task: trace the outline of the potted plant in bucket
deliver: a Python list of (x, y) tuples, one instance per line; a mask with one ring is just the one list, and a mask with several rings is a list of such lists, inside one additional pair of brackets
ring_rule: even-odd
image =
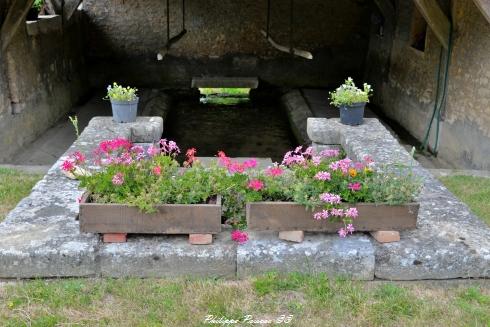
[(124, 123), (135, 122), (137, 114), (137, 110), (139, 99), (137, 95), (137, 89), (129, 87), (124, 87), (114, 82), (113, 85), (109, 85), (107, 88), (107, 95), (104, 99), (111, 101), (113, 118), (114, 121), (120, 123)]
[(358, 125), (362, 124), (365, 105), (369, 102), (369, 98), (372, 94), (372, 90), (370, 85), (366, 83), (363, 84), (363, 89), (357, 88), (353, 80), (350, 76), (345, 82), (333, 92), (330, 93), (331, 104), (339, 108), (340, 112), (340, 122), (347, 125)]
[(38, 17), (42, 10), (43, 12), (44, 10), (44, 0), (35, 0), (33, 4), (32, 8), (29, 9), (26, 19), (28, 21), (34, 21), (38, 20)]

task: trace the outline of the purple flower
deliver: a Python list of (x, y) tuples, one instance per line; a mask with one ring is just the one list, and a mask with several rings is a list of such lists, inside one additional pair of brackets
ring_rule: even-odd
[(333, 208), (330, 210), (330, 214), (333, 216), (339, 217), (343, 217), (344, 215), (344, 211), (343, 209)]
[(345, 216), (348, 217), (353, 218), (357, 218), (358, 216), (358, 212), (357, 208), (353, 207), (354, 208), (350, 208), (346, 210), (345, 211)]
[(323, 210), (314, 214), (314, 219), (317, 220), (328, 219), (328, 218), (330, 215), (328, 211), (329, 210)]
[(332, 204), (339, 204), (341, 201), (341, 197), (338, 195), (330, 193), (324, 193), (320, 195), (320, 200), (327, 203)]
[(352, 224), (348, 224), (346, 228), (346, 231), (351, 234), (355, 231), (355, 229), (353, 225)]
[(325, 157), (335, 157), (339, 156), (340, 152), (338, 149), (326, 149), (320, 152), (320, 156)]
[(345, 238), (346, 237), (348, 232), (347, 231), (346, 229), (342, 228), (340, 229), (339, 229), (338, 233), (341, 238)]

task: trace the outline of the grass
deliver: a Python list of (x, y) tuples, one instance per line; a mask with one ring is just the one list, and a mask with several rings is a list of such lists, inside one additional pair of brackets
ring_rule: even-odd
[[(252, 325), (243, 322), (245, 316), (252, 315), (253, 319), (270, 320), (280, 319), (291, 320), (288, 326), (477, 326), (490, 327), (490, 287), (488, 282), (469, 281), (457, 283), (445, 282), (424, 282), (402, 283), (378, 282), (356, 282), (340, 279), (330, 279), (324, 275), (280, 274), (272, 272), (255, 278), (238, 281), (217, 280), (161, 279), (84, 279), (36, 280), (0, 285), (0, 326), (37, 326), (42, 327), (67, 325), (74, 326), (211, 326), (204, 321), (211, 314), (217, 319), (222, 318), (239, 320), (244, 325)], [(27, 195), (40, 176), (25, 174), (11, 170), (0, 169), (0, 218), (22, 198)], [(473, 210), (485, 213), (485, 197), (489, 188), (487, 180), (451, 177), (442, 179), (457, 194), (466, 198)]]
[(449, 176), (447, 177), (440, 177), (440, 179), (448, 189), (469, 206), (472, 211), (489, 225), (490, 225), (490, 178), (475, 177), (469, 176)]
[(199, 88), (200, 93), (204, 95), (213, 95), (213, 94), (230, 96), (241, 97), (248, 97), (250, 92), (250, 88)]
[(41, 177), (40, 175), (26, 174), (15, 170), (0, 168), (0, 222), (4, 219), (6, 215), (23, 197), (27, 196), (34, 185)]
[(70, 279), (51, 281), (31, 281), (0, 287), (0, 326), (52, 326), (65, 325), (88, 326), (206, 326), (205, 318), (211, 314), (216, 319), (223, 318), (243, 321), (248, 314), (262, 320), (291, 319), (291, 326), (490, 326), (490, 292), (488, 288), (474, 282), (472, 286), (458, 284), (436, 285), (429, 283), (409, 283), (401, 284), (373, 282), (369, 283), (355, 282), (340, 279), (332, 280), (323, 275), (312, 276), (296, 274), (284, 275), (270, 273), (250, 280), (236, 281), (217, 280), (105, 279)]

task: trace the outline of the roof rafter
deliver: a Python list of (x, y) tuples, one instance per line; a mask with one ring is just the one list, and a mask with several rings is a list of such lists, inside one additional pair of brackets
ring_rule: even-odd
[(476, 5), (480, 10), (488, 22), (490, 23), (490, 0), (473, 0)]
[(435, 0), (414, 0), (414, 2), (420, 12), (425, 19), (427, 23), (430, 27), (443, 47), (447, 49), (448, 47), (450, 35), (451, 24), (449, 19), (443, 11)]

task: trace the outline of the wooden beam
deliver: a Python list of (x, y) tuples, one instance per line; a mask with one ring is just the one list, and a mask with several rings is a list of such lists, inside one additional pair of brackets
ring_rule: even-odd
[(438, 4), (436, 0), (414, 0), (414, 2), (420, 12), (434, 33), (441, 44), (447, 49), (449, 41), (450, 33), (450, 21)]
[(490, 0), (473, 0), (476, 5), (480, 10), (488, 22), (490, 23)]
[(63, 17), (64, 21), (69, 21), (73, 15), (76, 11), (80, 4), (83, 0), (66, 0), (64, 4), (63, 11)]
[(35, 0), (14, 0), (8, 9), (6, 17), (1, 27), (0, 34), (0, 50), (5, 51), (9, 45), (11, 41), (21, 24), (25, 22), (26, 17), (29, 10), (32, 6)]

